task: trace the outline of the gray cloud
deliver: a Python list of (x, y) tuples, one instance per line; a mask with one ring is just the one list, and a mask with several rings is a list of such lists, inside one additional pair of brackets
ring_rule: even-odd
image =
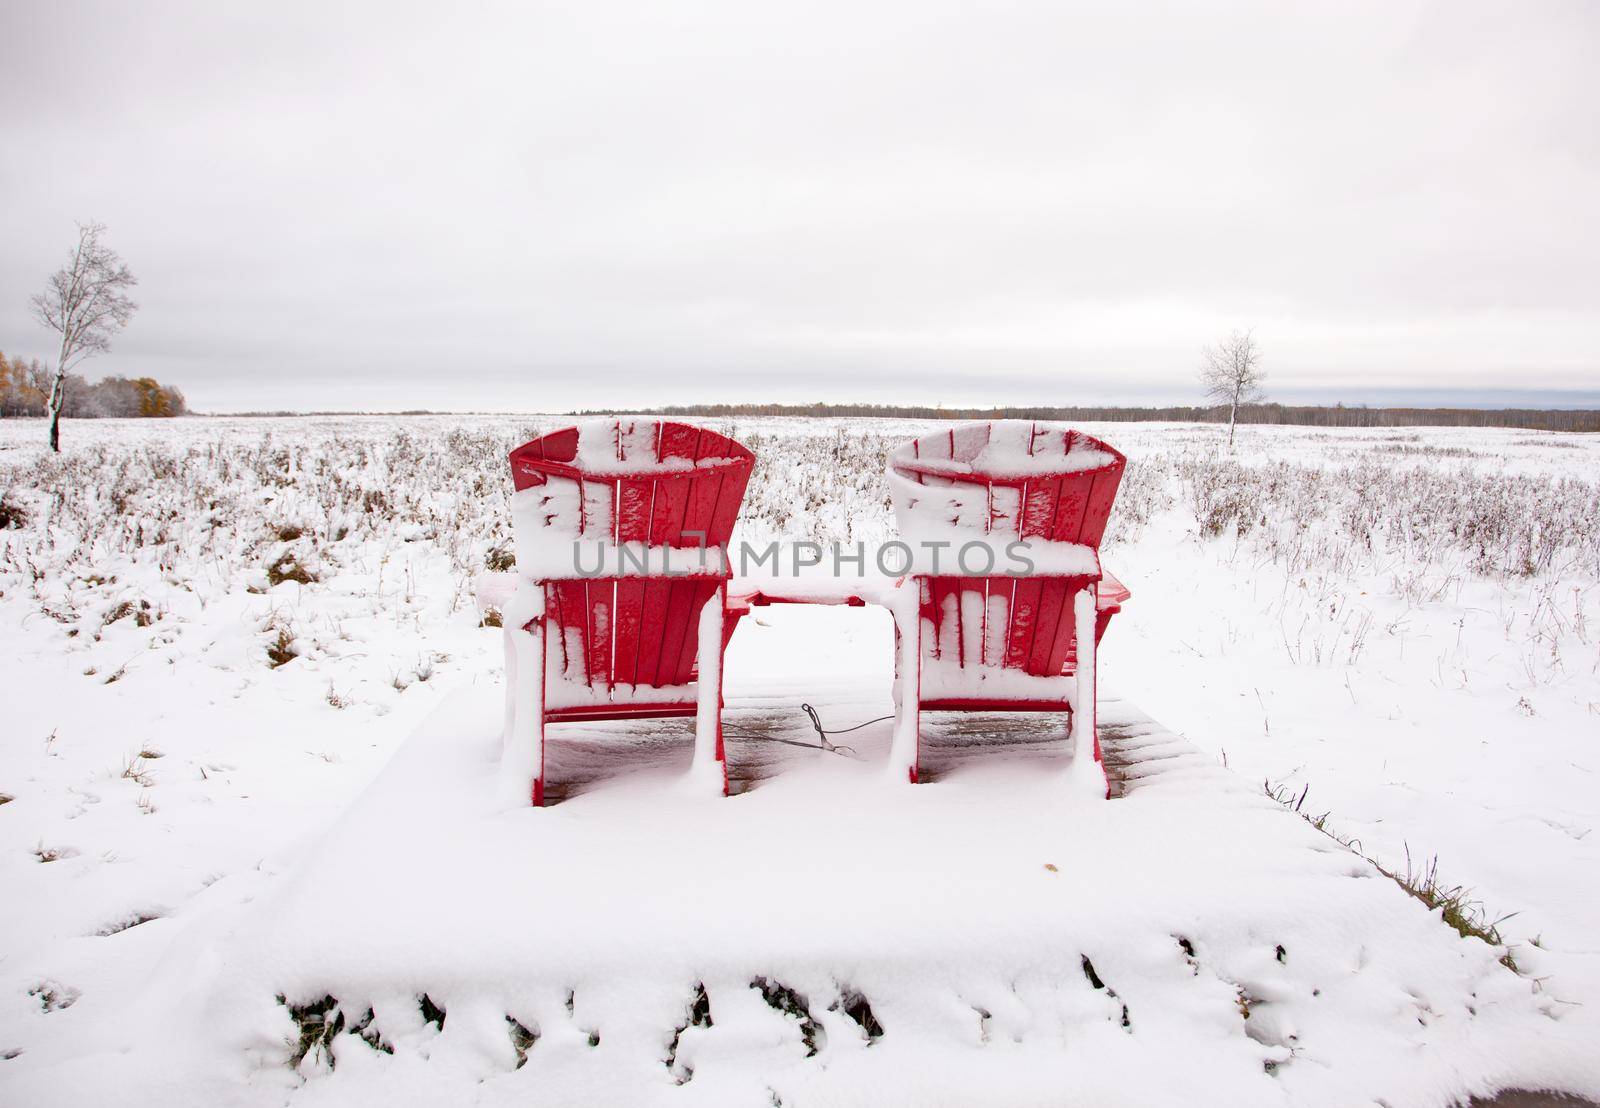
[(8, 4), (0, 13), (0, 209), (6, 213), (0, 284), (0, 350), (45, 355), (49, 345), (26, 316), (26, 297), (62, 259), (75, 219), (99, 218), (141, 279), (141, 315), (93, 372), (149, 373), (178, 382), (200, 408), (417, 406), (526, 408), (709, 399), (903, 399), (952, 402), (1192, 399), (1197, 347), (1234, 326), (1255, 326), (1283, 395), (1378, 395), (1380, 390), (1594, 390), (1600, 377), (1600, 9), (1576, 0), (1535, 6), (1386, 4), (1294, 12), (1279, 4), (1097, 6), (1056, 3), (751, 5), (727, 2), (476, 7)]

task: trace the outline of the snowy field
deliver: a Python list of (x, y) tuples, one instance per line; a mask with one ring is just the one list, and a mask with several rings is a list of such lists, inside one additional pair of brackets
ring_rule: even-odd
[[(1230, 458), (1215, 426), (1084, 424), (1130, 457), (1103, 558), (1134, 593), (1100, 651), (1107, 748), (1120, 796), (1090, 807), (1057, 796), (1050, 729), (1017, 717), (929, 724), (947, 772), (916, 789), (886, 780), (887, 722), (850, 734), (855, 760), (765, 742), (810, 737), (802, 700), (839, 728), (889, 713), (892, 632), (881, 610), (771, 609), (741, 624), (728, 654), (730, 760), (748, 787), (729, 801), (690, 796), (675, 787), (690, 744), (687, 722), (572, 726), (551, 754), (567, 799), (543, 811), (486, 808), (500, 713), (501, 632), (480, 625), (472, 581), (510, 548), (506, 451), (558, 421), (498, 416), (104, 421), (67, 424), (61, 458), (44, 454), (36, 421), (0, 425), (0, 1104), (889, 1103), (1447, 1105), (1506, 1088), (1558, 1088), (1600, 1099), (1600, 437), (1504, 430), (1247, 428)], [(892, 538), (883, 462), (890, 447), (935, 425), (911, 420), (714, 420), (759, 457), (736, 538), (855, 542)], [(1333, 837), (1395, 874), (1466, 889), (1466, 915), (1502, 942), (1466, 938)]]

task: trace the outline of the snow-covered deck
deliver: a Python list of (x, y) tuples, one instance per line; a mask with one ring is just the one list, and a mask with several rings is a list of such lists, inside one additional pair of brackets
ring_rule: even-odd
[[(807, 1104), (1148, 1103), (1286, 1104), (1433, 1103), (1514, 1082), (1506, 1058), (1532, 1069), (1571, 1056), (1552, 1007), (1481, 942), (1461, 939), (1388, 880), (1131, 705), (1108, 697), (1101, 718), (1115, 800), (1085, 806), (1061, 795), (1068, 753), (1061, 718), (930, 714), (924, 719), (931, 787), (895, 788), (880, 771), (892, 726), (885, 720), (844, 736), (860, 759), (767, 741), (814, 739), (798, 703), (809, 697), (831, 728), (889, 714), (883, 675), (849, 673), (863, 640), (891, 633), (879, 609), (771, 608), (729, 664), (728, 747), (739, 794), (726, 801), (680, 785), (694, 747), (692, 721), (560, 725), (549, 738), (569, 794), (551, 809), (502, 808), (492, 789), (500, 746), (500, 689), (487, 681), (449, 695), (339, 822), (261, 897), (203, 919), (157, 970), (172, 986), (87, 1015), (57, 1068), (42, 1043), (9, 1092), (21, 1102), (84, 1102), (113, 1089), (119, 1103), (166, 1102), (165, 1060), (181, 1054), (188, 1098), (278, 1104), (297, 1079), (279, 1064), (296, 1031), (287, 1006), (333, 997), (347, 1018), (331, 1052), (309, 1054), (297, 1103)], [(785, 682), (769, 664), (795, 635), (843, 645)], [(350, 1032), (371, 1008), (367, 1031), (389, 1054)], [(428, 1023), (420, 997), (447, 1015)]]

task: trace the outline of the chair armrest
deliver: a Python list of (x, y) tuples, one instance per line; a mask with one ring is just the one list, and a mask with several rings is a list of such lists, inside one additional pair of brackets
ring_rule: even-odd
[(1103, 570), (1099, 586), (1097, 607), (1101, 610), (1119, 607), (1131, 597), (1131, 591), (1118, 579), (1110, 573)]

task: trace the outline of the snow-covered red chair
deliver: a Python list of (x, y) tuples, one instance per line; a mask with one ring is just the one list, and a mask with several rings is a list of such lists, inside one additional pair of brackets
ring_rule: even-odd
[(551, 432), (511, 451), (517, 590), (503, 616), (507, 642), (507, 710), (503, 778), (508, 793), (538, 807), (545, 798), (544, 731), (549, 723), (696, 716), (695, 772), (727, 789), (721, 725), (722, 655), (732, 623), (725, 620), (729, 571), (726, 549), (754, 463), (752, 451), (718, 432), (674, 421), (605, 419)]
[(960, 424), (901, 445), (889, 455), (889, 482), (900, 535), (912, 550), (920, 618), (915, 623), (917, 643), (901, 646), (896, 761), (915, 783), (920, 769), (919, 714), (923, 711), (1066, 711), (1071, 713), (1075, 776), (1103, 795), (1105, 784), (1095, 727), (1096, 644), (1129, 592), (1101, 569), (1098, 549), (1124, 470), (1126, 457), (1103, 442), (1059, 424), (998, 420)]

